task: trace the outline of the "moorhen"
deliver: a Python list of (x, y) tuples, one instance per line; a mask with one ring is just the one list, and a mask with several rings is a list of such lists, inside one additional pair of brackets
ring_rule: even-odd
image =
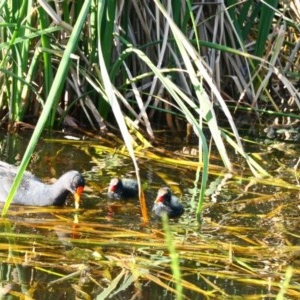
[(176, 196), (172, 195), (171, 190), (167, 187), (163, 187), (158, 190), (158, 192), (153, 209), (152, 209), (158, 217), (161, 217), (164, 213), (165, 215), (166, 213), (169, 218), (177, 218), (181, 216), (184, 212), (184, 209), (178, 198)]
[[(82, 175), (77, 171), (70, 171), (64, 174), (53, 184), (46, 184), (42, 182), (31, 173), (27, 171), (23, 173), (23, 178), (13, 199), (12, 203), (16, 204), (34, 206), (48, 206), (53, 205), (60, 206), (64, 205), (66, 198), (70, 192), (73, 194), (75, 199), (75, 208), (79, 207), (81, 193), (82, 193), (85, 185), (85, 181)], [(18, 168), (12, 165), (0, 161), (0, 202), (5, 202), (6, 200), (12, 184), (18, 170)]]
[(110, 182), (108, 189), (108, 196), (110, 199), (117, 200), (124, 199), (133, 198), (138, 196), (138, 184), (136, 180), (132, 179), (126, 179), (113, 178)]

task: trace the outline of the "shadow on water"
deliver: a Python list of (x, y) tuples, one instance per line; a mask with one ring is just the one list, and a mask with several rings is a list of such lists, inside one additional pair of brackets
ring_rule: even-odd
[[(70, 169), (76, 169), (83, 173), (87, 183), (80, 210), (75, 211), (72, 199), (63, 208), (11, 206), (8, 217), (0, 220), (0, 278), (2, 299), (60, 299), (162, 299), (174, 299), (175, 288), (170, 267), (170, 259), (160, 221), (152, 216), (148, 225), (142, 225), (138, 200), (114, 202), (107, 199), (106, 192), (110, 178), (119, 175), (134, 177), (132, 164), (127, 156), (108, 147), (93, 147), (90, 142), (75, 143), (56, 140), (45, 140), (40, 142), (28, 169), (45, 181)], [(292, 267), (292, 278), (286, 291), (287, 299), (300, 299), (299, 281), (300, 277), (299, 257), (300, 251), (299, 234), (299, 191), (269, 183), (252, 182), (246, 178), (227, 177), (221, 167), (211, 176), (205, 206), (203, 224), (200, 231), (194, 218), (195, 202), (191, 201), (195, 171), (192, 167), (166, 164), (162, 161), (151, 159), (150, 155), (140, 155), (138, 159), (142, 178), (145, 183), (147, 204), (150, 213), (158, 188), (167, 184), (180, 197), (187, 211), (181, 219), (169, 223), (180, 259), (182, 279), (185, 299), (274, 299), (279, 292), (287, 271)], [(27, 142), (27, 137), (3, 136), (0, 142), (1, 159), (11, 163), (17, 163), (24, 152)], [(295, 184), (296, 175), (292, 176), (293, 157), (271, 152), (268, 156), (270, 167), (278, 177), (286, 176), (287, 181)], [(286, 168), (280, 172), (276, 166), (271, 164), (274, 158)]]

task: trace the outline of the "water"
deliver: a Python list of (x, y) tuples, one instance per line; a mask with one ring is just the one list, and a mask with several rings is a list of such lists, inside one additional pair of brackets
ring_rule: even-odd
[[(0, 280), (3, 299), (18, 299), (25, 295), (30, 299), (98, 299), (105, 299), (110, 295), (111, 299), (175, 299), (173, 280), (168, 250), (160, 221), (150, 214), (158, 188), (167, 184), (181, 198), (186, 210), (183, 217), (170, 223), (174, 243), (179, 254), (184, 294), (188, 299), (274, 299), (278, 293), (289, 266), (293, 267), (290, 285), (286, 292), (286, 299), (298, 299), (300, 291), (298, 286), (299, 278), (299, 192), (266, 182), (249, 184), (248, 176), (237, 178), (224, 176), (225, 171), (210, 176), (210, 192), (205, 204), (203, 224), (200, 230), (195, 220), (195, 207), (197, 199), (192, 202), (192, 192), (194, 188), (195, 171), (193, 167), (167, 163), (145, 151), (139, 152), (138, 159), (142, 179), (145, 186), (145, 194), (150, 220), (148, 225), (142, 223), (138, 200), (112, 202), (106, 197), (107, 186), (112, 176), (134, 177), (133, 167), (130, 158), (103, 142), (66, 142), (61, 135), (53, 139), (49, 137), (39, 142), (28, 169), (45, 181), (58, 176), (71, 168), (82, 172), (87, 182), (80, 210), (75, 212), (72, 196), (64, 208), (11, 206), (7, 219), (0, 219)], [(20, 161), (28, 140), (27, 136), (3, 135), (0, 141), (0, 158), (15, 165)], [(291, 172), (294, 158), (288, 155), (284, 159), (282, 155), (276, 157), (285, 164), (285, 171), (277, 174), (292, 183), (297, 183)], [(214, 184), (221, 186), (220, 193), (213, 189)], [(271, 169), (276, 170), (275, 165), (270, 165)]]

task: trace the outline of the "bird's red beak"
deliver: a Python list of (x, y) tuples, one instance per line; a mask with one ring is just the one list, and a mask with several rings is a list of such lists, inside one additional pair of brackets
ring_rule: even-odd
[(158, 203), (163, 202), (164, 198), (161, 196), (157, 196), (156, 200), (155, 198), (155, 203)]
[(109, 192), (112, 192), (116, 191), (116, 185), (110, 185), (109, 188)]
[(78, 209), (80, 205), (80, 198), (83, 191), (84, 190), (84, 186), (81, 186), (77, 187), (77, 188), (74, 194), (75, 204), (75, 209)]

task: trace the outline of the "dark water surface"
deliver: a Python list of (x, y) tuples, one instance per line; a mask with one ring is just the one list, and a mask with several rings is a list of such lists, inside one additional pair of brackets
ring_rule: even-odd
[[(28, 169), (45, 182), (71, 169), (75, 169), (83, 173), (87, 183), (80, 210), (76, 213), (71, 196), (65, 207), (24, 207), (12, 205), (7, 219), (0, 219), (0, 289), (3, 299), (51, 299), (176, 299), (173, 292), (175, 287), (170, 266), (170, 259), (161, 224), (151, 213), (152, 205), (159, 187), (167, 185), (181, 198), (186, 210), (183, 217), (170, 223), (173, 239), (180, 258), (183, 292), (187, 299), (275, 299), (280, 290), (283, 280), (292, 274), (286, 293), (286, 299), (300, 299), (300, 272), (298, 260), (300, 252), (299, 234), (299, 192), (295, 189), (287, 188), (280, 182), (251, 182), (248, 177), (229, 177), (221, 167), (211, 175), (205, 206), (203, 224), (200, 230), (195, 220), (196, 197), (194, 198), (196, 172), (194, 168), (175, 163), (171, 165), (149, 155), (140, 154), (138, 160), (150, 217), (149, 225), (142, 225), (139, 200), (113, 202), (107, 198), (106, 193), (109, 180), (114, 176), (135, 177), (132, 161), (103, 141), (67, 142), (61, 135), (54, 139), (45, 136), (38, 145)], [(297, 153), (277, 150), (269, 152), (265, 161), (274, 175), (292, 184), (297, 184), (297, 170), (293, 169)], [(0, 159), (13, 164), (19, 163), (29, 141), (26, 135), (2, 135), (0, 139)], [(175, 151), (183, 148), (175, 145)], [(174, 151), (174, 158), (179, 156)]]

